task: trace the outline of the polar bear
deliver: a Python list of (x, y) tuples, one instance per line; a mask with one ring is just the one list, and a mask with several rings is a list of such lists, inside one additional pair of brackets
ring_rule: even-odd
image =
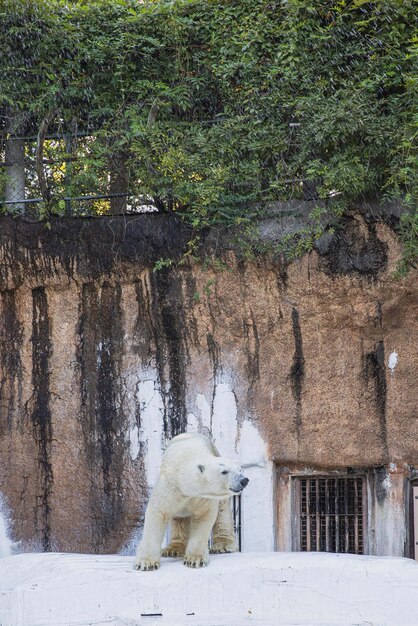
[(164, 454), (159, 477), (152, 494), (146, 511), (143, 536), (136, 552), (134, 568), (140, 570), (157, 570), (160, 564), (161, 546), (167, 524), (172, 521), (170, 544), (162, 551), (162, 556), (183, 556), (185, 565), (192, 567), (200, 567), (208, 565), (208, 541), (213, 528), (213, 553), (237, 551), (229, 497), (240, 493), (249, 481), (240, 471), (239, 465), (233, 461), (222, 458), (215, 447), (208, 438), (196, 433), (185, 433), (172, 438)]

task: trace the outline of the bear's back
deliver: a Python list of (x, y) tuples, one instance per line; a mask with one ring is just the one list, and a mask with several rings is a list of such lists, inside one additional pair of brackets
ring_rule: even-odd
[(200, 463), (208, 455), (215, 457), (220, 457), (219, 453), (213, 443), (206, 437), (198, 433), (183, 433), (173, 438), (168, 444), (163, 459), (163, 465), (167, 465), (172, 468), (174, 463), (181, 459), (182, 461), (190, 460), (196, 458)]

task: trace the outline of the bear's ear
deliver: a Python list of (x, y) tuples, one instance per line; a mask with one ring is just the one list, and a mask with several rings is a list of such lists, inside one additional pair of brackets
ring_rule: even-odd
[(198, 465), (198, 469), (199, 469), (201, 473), (203, 473), (205, 469), (205, 466), (203, 465)]

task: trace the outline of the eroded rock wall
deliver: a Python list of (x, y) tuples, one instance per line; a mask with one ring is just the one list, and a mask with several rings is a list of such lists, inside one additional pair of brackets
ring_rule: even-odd
[[(418, 325), (417, 271), (399, 282), (392, 278), (400, 248), (392, 229), (381, 223), (367, 224), (361, 216), (350, 219), (338, 234), (321, 242), (318, 250), (289, 265), (265, 258), (252, 262), (238, 261), (235, 253), (224, 244), (217, 253), (217, 263), (183, 263), (152, 271), (158, 259), (180, 258), (190, 233), (169, 215), (128, 218), (56, 221), (50, 230), (39, 224), (0, 219), (0, 490), (9, 508), (12, 537), (25, 549), (114, 552), (122, 549), (140, 526), (149, 489), (154, 484), (165, 440), (189, 428), (212, 433), (223, 454), (237, 454), (243, 462), (264, 467), (268, 496), (260, 504), (260, 514), (251, 513), (247, 520), (252, 549), (257, 549), (258, 531), (269, 515), (267, 537), (273, 536), (272, 476), (275, 466), (326, 468), (398, 466), (406, 468), (405, 477), (418, 465), (417, 420), (414, 391), (418, 372), (416, 345)], [(253, 474), (252, 482), (262, 492), (263, 477)]]

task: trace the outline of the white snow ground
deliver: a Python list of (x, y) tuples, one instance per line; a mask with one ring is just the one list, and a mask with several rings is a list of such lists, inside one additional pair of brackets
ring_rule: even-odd
[(409, 559), (314, 553), (277, 553), (249, 553), (212, 556), (208, 568), (196, 570), (185, 567), (179, 559), (163, 559), (161, 569), (154, 572), (137, 572), (132, 569), (133, 557), (68, 554), (22, 554), (0, 559), (0, 626), (240, 626), (251, 624), (267, 626), (285, 625), (348, 625), (401, 626), (418, 624), (418, 563)]

